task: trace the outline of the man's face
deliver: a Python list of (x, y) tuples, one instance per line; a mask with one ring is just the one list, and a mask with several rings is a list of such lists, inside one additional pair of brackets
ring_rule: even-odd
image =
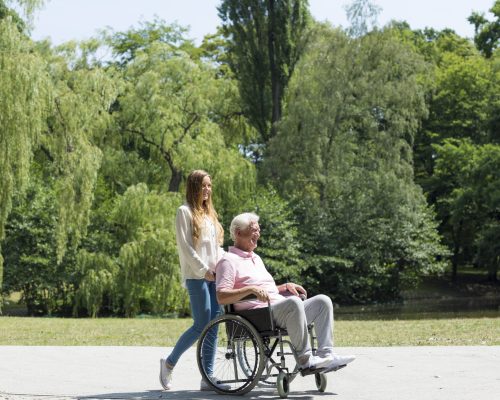
[(236, 246), (242, 250), (249, 252), (253, 251), (257, 246), (258, 239), (260, 238), (260, 227), (257, 222), (253, 222), (244, 230), (238, 232)]

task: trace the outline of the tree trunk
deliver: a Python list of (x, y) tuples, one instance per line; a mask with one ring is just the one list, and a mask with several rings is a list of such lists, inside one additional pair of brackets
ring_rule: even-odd
[(459, 222), (458, 232), (454, 232), (453, 237), (454, 248), (453, 252), (452, 261), (452, 280), (455, 281), (457, 280), (457, 273), (459, 262), (460, 243), (459, 242), (462, 232), (462, 221)]
[(268, 0), (268, 49), (270, 70), (271, 84), (272, 111), (271, 120), (271, 131), (266, 141), (275, 135), (276, 128), (275, 125), (281, 118), (281, 90), (282, 92), (279, 69), (276, 60), (277, 60), (276, 47), (276, 38), (275, 31), (276, 27), (275, 4), (275, 0)]
[(171, 192), (179, 192), (180, 185), (182, 180), (182, 171), (177, 169), (171, 168), (172, 175), (171, 176), (169, 183), (168, 191)]
[(490, 266), (489, 270), (488, 271), (488, 280), (491, 282), (496, 282), (498, 281), (497, 277), (498, 267), (500, 263), (500, 256), (498, 257), (496, 257), (496, 258)]

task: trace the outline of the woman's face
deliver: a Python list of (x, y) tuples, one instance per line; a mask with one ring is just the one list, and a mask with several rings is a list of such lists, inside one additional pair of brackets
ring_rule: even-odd
[(208, 200), (211, 195), (212, 187), (211, 180), (209, 176), (205, 176), (202, 181), (202, 200), (204, 201)]

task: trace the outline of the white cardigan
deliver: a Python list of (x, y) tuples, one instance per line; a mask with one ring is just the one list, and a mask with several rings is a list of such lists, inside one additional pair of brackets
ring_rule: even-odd
[(206, 216), (204, 225), (201, 229), (201, 233), (196, 248), (193, 246), (192, 214), (189, 206), (185, 204), (178, 208), (176, 218), (176, 238), (181, 270), (182, 283), (184, 287), (186, 279), (203, 279), (208, 270), (215, 271), (215, 267), (218, 261), (222, 258), (224, 251), (217, 243), (217, 235), (216, 228), (210, 219)]

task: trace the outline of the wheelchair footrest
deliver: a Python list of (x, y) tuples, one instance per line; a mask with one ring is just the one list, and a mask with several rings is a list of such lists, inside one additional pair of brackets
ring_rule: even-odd
[(323, 371), (324, 373), (333, 372), (337, 371), (347, 366), (346, 364), (342, 364), (344, 365), (337, 366), (333, 368), (326, 369)]
[(303, 376), (305, 376), (313, 374), (320, 373), (325, 371), (325, 368), (306, 368), (300, 370), (300, 374)]

